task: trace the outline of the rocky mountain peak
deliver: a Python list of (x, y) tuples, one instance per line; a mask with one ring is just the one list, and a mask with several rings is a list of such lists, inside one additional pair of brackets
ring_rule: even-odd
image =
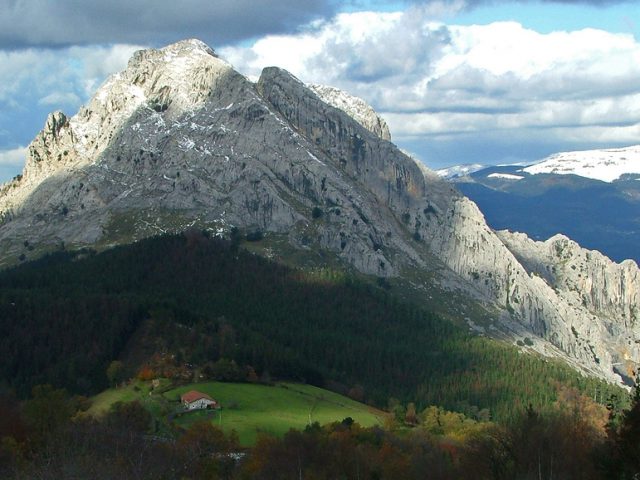
[(64, 113), (60, 111), (56, 111), (49, 114), (46, 121), (45, 126), (43, 133), (46, 136), (56, 138), (62, 128), (68, 126), (68, 119)]
[(555, 247), (540, 246), (527, 239), (491, 231), (476, 205), (455, 191), (452, 186), (403, 153), (388, 140), (380, 123), (357, 120), (359, 110), (373, 119), (371, 111), (338, 90), (308, 87), (290, 73), (278, 68), (267, 68), (254, 85), (199, 41), (189, 40), (160, 49), (137, 52), (126, 69), (107, 80), (89, 103), (70, 119), (60, 113), (50, 115), (43, 131), (32, 141), (24, 177), (0, 190), (0, 259), (8, 263), (32, 252), (45, 251), (65, 245), (103, 248), (148, 236), (195, 227), (222, 234), (235, 225), (246, 232), (273, 235), (303, 255), (335, 259), (364, 273), (381, 277), (403, 277), (409, 287), (447, 307), (447, 314), (464, 321), (471, 311), (482, 312), (488, 330), (514, 340), (529, 336), (535, 338), (534, 346), (540, 353), (562, 357), (585, 370), (611, 380), (619, 379), (612, 366), (619, 357), (635, 365), (640, 361), (638, 314), (639, 276), (637, 266), (615, 266), (570, 244), (571, 261), (584, 263), (581, 276), (565, 273), (568, 259), (551, 256)]
[[(150, 49), (138, 51), (133, 55), (124, 71), (111, 76), (98, 90), (89, 103), (70, 119), (61, 112), (50, 113), (43, 130), (30, 145), (28, 156), (18, 191), (23, 193), (15, 196), (19, 201), (10, 205), (5, 204), (4, 209), (13, 208), (31, 192), (31, 187), (61, 169), (75, 169), (94, 161), (123, 126), (140, 109), (156, 114), (155, 121), (161, 124), (172, 121), (186, 112), (197, 108), (216, 91), (216, 85), (226, 75), (238, 75), (227, 62), (220, 59), (210, 47), (198, 40), (191, 39), (178, 42), (158, 50)], [(47, 162), (41, 162), (46, 158), (55, 160)]]
[(193, 39), (185, 39), (164, 47), (158, 50), (152, 49), (141, 50), (134, 53), (130, 62), (136, 62), (139, 58), (157, 53), (166, 58), (173, 56), (196, 56), (201, 55), (219, 58), (215, 51), (209, 46), (200, 40), (192, 38)]
[(376, 113), (372, 107), (362, 99), (349, 94), (337, 88), (324, 85), (310, 84), (309, 88), (321, 98), (326, 103), (345, 112), (367, 129), (376, 135), (385, 140), (391, 141), (391, 135), (386, 121)]
[(105, 105), (117, 106), (114, 102), (113, 93), (118, 93), (116, 86), (120, 87), (130, 98), (135, 99), (156, 111), (174, 117), (189, 109), (195, 108), (212, 93), (220, 76), (232, 71), (231, 66), (217, 56), (213, 50), (198, 40), (183, 40), (158, 50), (152, 49), (139, 51), (134, 54), (125, 71), (112, 77), (99, 91), (94, 99)]

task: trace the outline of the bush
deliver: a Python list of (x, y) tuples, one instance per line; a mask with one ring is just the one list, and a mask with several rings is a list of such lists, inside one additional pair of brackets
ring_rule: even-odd
[(256, 230), (246, 234), (246, 240), (252, 242), (259, 241), (263, 239), (264, 238), (264, 234), (260, 230)]
[(436, 215), (437, 213), (435, 209), (432, 205), (430, 205), (422, 211), (425, 216), (431, 214), (432, 214)]
[(222, 358), (212, 365), (207, 373), (212, 379), (220, 381), (237, 382), (241, 382), (246, 380), (246, 376), (242, 369), (237, 365), (235, 361)]

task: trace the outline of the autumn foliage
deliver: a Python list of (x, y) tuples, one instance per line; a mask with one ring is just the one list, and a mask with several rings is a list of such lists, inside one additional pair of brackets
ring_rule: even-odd
[(280, 438), (262, 433), (252, 448), (241, 448), (234, 432), (225, 433), (208, 421), (197, 421), (184, 430), (176, 430), (168, 437), (154, 433), (154, 419), (140, 402), (117, 403), (102, 417), (94, 418), (82, 413), (82, 401), (50, 386), (34, 388), (33, 397), (20, 404), (6, 394), (0, 399), (0, 479), (38, 478), (45, 480), (62, 478), (200, 479), (370, 479), (495, 480), (530, 479), (629, 480), (640, 470), (638, 451), (640, 435), (640, 393), (634, 397), (631, 408), (618, 414), (619, 420), (615, 427), (601, 406), (574, 390), (562, 388), (555, 409), (541, 413), (531, 406), (507, 424), (474, 421), (460, 414), (432, 406), (420, 411), (413, 405), (392, 404), (405, 415), (399, 419), (391, 415), (387, 427), (362, 428), (350, 418), (327, 425), (311, 424), (303, 431), (291, 430)]

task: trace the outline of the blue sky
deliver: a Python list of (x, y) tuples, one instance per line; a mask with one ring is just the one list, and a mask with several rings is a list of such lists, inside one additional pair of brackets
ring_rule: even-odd
[(29, 142), (43, 126), (48, 112), (59, 109), (73, 116), (108, 75), (125, 68), (128, 57), (137, 49), (161, 46), (190, 36), (202, 39), (247, 76), (257, 76), (264, 66), (277, 65), (287, 69), (306, 82), (334, 85), (369, 101), (389, 123), (394, 141), (433, 168), (463, 163), (497, 163), (533, 161), (558, 151), (633, 145), (640, 142), (640, 11), (635, 2), (596, 0), (526, 2), (463, 0), (385, 2), (381, 0), (338, 2), (331, 0), (187, 0), (180, 2), (153, 0), (99, 2), (92, 0), (0, 0), (0, 177), (2, 182), (21, 172)]
[(456, 15), (454, 21), (461, 24), (485, 24), (502, 20), (516, 20), (526, 27), (544, 33), (560, 30), (577, 30), (585, 28), (596, 28), (615, 33), (629, 33), (638, 36), (639, 7), (632, 2), (614, 3), (610, 5), (591, 5), (583, 3), (563, 3), (513, 2), (480, 6)]

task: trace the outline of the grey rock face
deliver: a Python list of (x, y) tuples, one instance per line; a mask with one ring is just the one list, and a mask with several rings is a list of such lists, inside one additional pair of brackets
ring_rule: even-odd
[(317, 247), (331, 252), (361, 272), (384, 277), (421, 271), (415, 287), (425, 291), (447, 291), (472, 299), (494, 315), (494, 327), (516, 339), (526, 335), (537, 338), (534, 347), (544, 354), (560, 356), (578, 367), (614, 381), (614, 364), (638, 362), (638, 267), (634, 264), (616, 265), (593, 252), (586, 252), (566, 239), (567, 247), (540, 245), (519, 236), (490, 230), (476, 206), (429, 170), (406, 155), (388, 141), (388, 131), (376, 114), (337, 91), (316, 87), (310, 89), (284, 70), (267, 67), (255, 85), (239, 74), (203, 43), (191, 39), (161, 49), (136, 52), (125, 71), (107, 80), (88, 105), (72, 118), (54, 112), (31, 146), (23, 177), (2, 187), (0, 194), (0, 250), (6, 258), (16, 258), (25, 240), (34, 245), (112, 245), (163, 232), (181, 231), (192, 226), (225, 232), (232, 226), (286, 235), (291, 245), (302, 250)]
[(584, 249), (563, 235), (557, 235), (544, 242), (535, 242), (523, 234), (500, 231), (498, 235), (515, 255), (530, 275), (541, 280), (554, 291), (559, 301), (569, 307), (573, 314), (567, 317), (570, 328), (562, 342), (567, 345), (576, 343), (582, 345), (602, 362), (609, 358), (621, 374), (633, 378), (640, 352), (637, 341), (640, 337), (640, 291), (640, 271), (636, 263), (630, 259), (618, 264), (598, 252)]
[(346, 113), (368, 130), (384, 140), (391, 141), (391, 135), (387, 124), (384, 119), (379, 116), (372, 107), (363, 100), (334, 87), (322, 85), (309, 85), (308, 87), (319, 96), (322, 101)]

